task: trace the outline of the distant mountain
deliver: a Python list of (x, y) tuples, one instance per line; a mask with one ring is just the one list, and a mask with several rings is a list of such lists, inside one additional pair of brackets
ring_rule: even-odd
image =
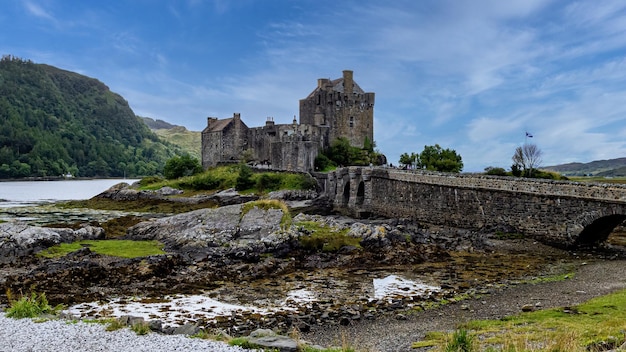
[(9, 178), (55, 176), (70, 173), (75, 176), (95, 177), (152, 175), (160, 172), (166, 160), (173, 156), (177, 148), (159, 139), (133, 112), (126, 101), (119, 95), (112, 92), (100, 81), (72, 72), (10, 56), (4, 56), (0, 61), (0, 178)]
[(541, 169), (546, 170), (555, 171), (567, 176), (581, 176), (585, 175), (604, 176), (626, 176), (626, 157), (624, 158), (620, 158), (614, 159), (593, 161), (588, 163), (572, 163), (542, 167)]
[(171, 124), (165, 121), (159, 119), (155, 120), (149, 117), (141, 117), (141, 118), (146, 125), (152, 130), (166, 129), (170, 129), (175, 127), (179, 127), (179, 126)]

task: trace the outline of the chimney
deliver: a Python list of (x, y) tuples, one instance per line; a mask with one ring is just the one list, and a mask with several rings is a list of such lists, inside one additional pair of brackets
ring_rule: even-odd
[(209, 129), (212, 124), (213, 123), (217, 121), (219, 119), (216, 117), (207, 117), (207, 127), (209, 127)]
[(344, 89), (344, 93), (349, 95), (350, 96), (352, 95), (353, 91), (353, 71), (349, 70), (344, 70), (343, 73), (343, 77), (344, 83), (343, 81)]
[(318, 88), (322, 88), (321, 89), (325, 88), (326, 82), (327, 84), (329, 80), (325, 78), (319, 78), (318, 81)]
[(236, 121), (240, 120), (240, 113), (234, 113), (233, 115), (233, 119)]

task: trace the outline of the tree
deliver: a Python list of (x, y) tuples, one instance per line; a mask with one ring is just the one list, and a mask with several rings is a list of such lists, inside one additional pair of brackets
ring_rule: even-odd
[(437, 144), (434, 146), (425, 146), (423, 151), (419, 155), (417, 159), (417, 167), (433, 171), (448, 172), (460, 172), (463, 167), (462, 157), (455, 152), (457, 151), (447, 148), (443, 149)]
[(184, 155), (174, 157), (169, 159), (166, 163), (164, 167), (163, 172), (164, 176), (168, 179), (173, 179), (185, 176), (190, 176), (202, 172), (202, 167), (199, 162), (197, 158), (192, 157), (188, 154), (182, 154)]
[(410, 155), (407, 153), (402, 153), (404, 154), (400, 155), (399, 164), (402, 165), (407, 166), (405, 167), (413, 166), (416, 164), (419, 157), (419, 154), (411, 153)]
[[(535, 144), (530, 144), (526, 143), (520, 147), (517, 147), (514, 154), (512, 158), (513, 163), (512, 168), (513, 171), (517, 171), (523, 176), (529, 177), (533, 177), (533, 170), (536, 170), (539, 166), (541, 162), (542, 152)], [(513, 172), (514, 174), (517, 172)]]

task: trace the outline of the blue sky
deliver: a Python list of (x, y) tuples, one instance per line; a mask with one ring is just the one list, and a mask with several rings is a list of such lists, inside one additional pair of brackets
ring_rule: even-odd
[(402, 152), (420, 152), (426, 144), (455, 149), (462, 156), (466, 171), (481, 171), (488, 166), (510, 167), (514, 149), (525, 142), (525, 131), (535, 136), (527, 141), (537, 144), (543, 152), (543, 165), (626, 157), (626, 1), (491, 0), (397, 0), (391, 1), (343, 0), (190, 0), (170, 1), (148, 0), (107, 1), (35, 0), (0, 0), (0, 52), (59, 67), (99, 79), (127, 99), (136, 114), (163, 120), (199, 131), (205, 127), (207, 115), (225, 118), (238, 111), (248, 126), (261, 126), (270, 115), (278, 123), (289, 123), (298, 112), (298, 101), (315, 89), (317, 78), (340, 78), (344, 69), (354, 70), (354, 80), (366, 91), (376, 93), (374, 137), (378, 148), (395, 165)]

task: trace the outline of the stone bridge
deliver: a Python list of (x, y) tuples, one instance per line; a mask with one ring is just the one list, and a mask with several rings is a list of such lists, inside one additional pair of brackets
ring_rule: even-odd
[(541, 242), (561, 247), (569, 247), (605, 241), (614, 228), (626, 220), (626, 185), (584, 183), (479, 175), (452, 174), (365, 167), (345, 167), (326, 174), (315, 174), (324, 194), (333, 199), (335, 208), (342, 208), (357, 216), (377, 215), (392, 218), (405, 218), (420, 222), (470, 229), (523, 234)]

